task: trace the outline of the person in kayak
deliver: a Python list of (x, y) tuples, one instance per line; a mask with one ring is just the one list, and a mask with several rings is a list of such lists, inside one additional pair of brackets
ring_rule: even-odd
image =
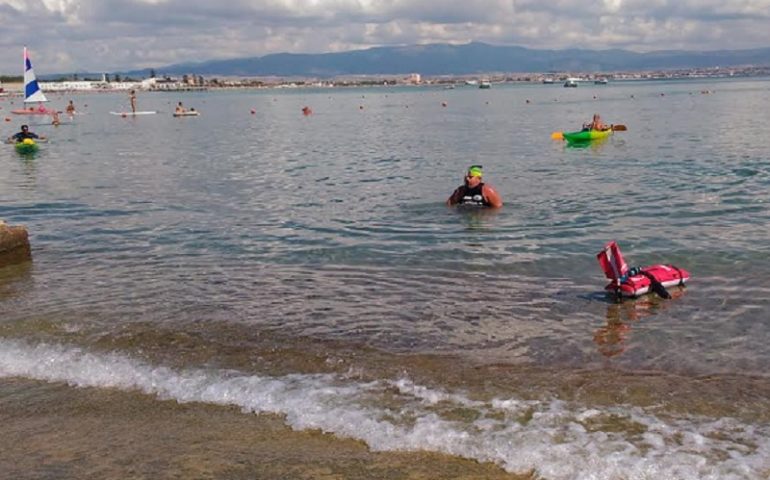
[(482, 182), (483, 171), (481, 165), (472, 165), (468, 170), (464, 178), (464, 184), (455, 190), (445, 203), (449, 206), (462, 205), (474, 205), (495, 208), (503, 207), (503, 203), (499, 194), (491, 185)]
[(21, 131), (8, 138), (8, 142), (20, 143), (24, 141), (22, 140), (29, 139), (39, 139), (44, 141), (45, 137), (38, 136), (38, 135), (34, 133), (29, 131), (29, 128), (26, 124), (21, 126)]
[(603, 123), (599, 114), (598, 113), (593, 115), (592, 121), (590, 123), (584, 124), (583, 129), (586, 130), (594, 130), (601, 131), (606, 130), (611, 127), (609, 127)]

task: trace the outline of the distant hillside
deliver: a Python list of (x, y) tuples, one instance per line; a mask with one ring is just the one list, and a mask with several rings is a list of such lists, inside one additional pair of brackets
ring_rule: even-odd
[[(662, 51), (639, 53), (616, 49), (610, 50), (538, 50), (512, 46), (495, 46), (482, 43), (470, 43), (463, 45), (438, 44), (400, 47), (382, 47), (337, 53), (315, 54), (274, 54), (258, 57), (179, 64), (153, 69), (160, 74), (177, 75), (183, 74), (235, 76), (270, 76), (329, 77), (349, 75), (372, 75), (418, 73), (425, 75), (458, 75), (503, 72), (591, 71), (595, 72), (653, 70), (660, 69), (723, 67), (746, 65), (770, 66), (770, 48), (744, 50), (696, 52), (692, 51)], [(146, 75), (149, 69), (124, 73), (139, 76)]]

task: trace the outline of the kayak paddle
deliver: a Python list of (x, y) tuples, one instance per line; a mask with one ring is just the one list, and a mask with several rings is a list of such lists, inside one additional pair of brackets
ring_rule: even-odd
[(613, 131), (627, 131), (627, 127), (625, 125), (619, 124), (621, 125), (612, 125), (611, 127)]

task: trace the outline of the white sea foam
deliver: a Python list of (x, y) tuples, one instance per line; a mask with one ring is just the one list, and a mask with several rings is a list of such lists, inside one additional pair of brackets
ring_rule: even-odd
[[(544, 478), (554, 479), (758, 479), (770, 469), (770, 439), (768, 426), (745, 425), (733, 419), (685, 418), (668, 422), (638, 408), (619, 406), (603, 410), (557, 401), (543, 402), (514, 399), (473, 400), (461, 392), (446, 392), (418, 385), (407, 379), (358, 382), (338, 376), (325, 374), (266, 377), (234, 371), (197, 369), (175, 370), (161, 366), (153, 366), (119, 354), (95, 354), (73, 347), (0, 340), (0, 378), (22, 377), (53, 382), (65, 382), (73, 386), (138, 390), (164, 399), (239, 406), (246, 412), (284, 414), (287, 423), (294, 429), (317, 429), (366, 442), (373, 450), (431, 450), (496, 463), (515, 473), (536, 469)], [(646, 431), (641, 435), (587, 430), (585, 423), (609, 415), (642, 425)], [(475, 409), (474, 419), (465, 421), (443, 419), (437, 404)]]

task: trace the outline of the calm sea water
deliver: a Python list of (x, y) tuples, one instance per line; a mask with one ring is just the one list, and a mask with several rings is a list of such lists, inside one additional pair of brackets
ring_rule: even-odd
[[(491, 89), (387, 88), (141, 94), (138, 107), (160, 113), (132, 119), (107, 114), (127, 108), (124, 94), (73, 95), (79, 114), (56, 128), (37, 118), (13, 118), (1, 127), (5, 138), (24, 121), (51, 140), (34, 156), (22, 157), (8, 147), (0, 153), (0, 219), (29, 227), (34, 261), (0, 270), (0, 384), (7, 411), (24, 411), (15, 443), (33, 429), (36, 412), (58, 404), (75, 389), (90, 401), (109, 390), (144, 415), (166, 400), (202, 403), (222, 415), (233, 405), (244, 423), (257, 413), (277, 414), (293, 431), (322, 430), (330, 442), (362, 440), (372, 452), (428, 451), (495, 464), (512, 473), (534, 472), (548, 479), (680, 478), (751, 479), (770, 475), (770, 212), (770, 154), (765, 137), (770, 107), (770, 83), (766, 80), (613, 83), (606, 86), (495, 86)], [(618, 241), (630, 265), (672, 263), (692, 272), (691, 284), (668, 301), (652, 297), (615, 304), (602, 293), (605, 280), (594, 255), (610, 240)], [(459, 211), (443, 206), (469, 164), (480, 164), (506, 204), (500, 211)], [(550, 138), (551, 132), (576, 129), (594, 113), (629, 129), (588, 148), (570, 148)], [(61, 458), (43, 477), (88, 477)], [(202, 112), (201, 117), (172, 119), (173, 106), (179, 101)], [(57, 440), (39, 437), (33, 451), (49, 451)], [(5, 456), (0, 468), (18, 465), (27, 453)], [(109, 400), (102, 424), (119, 423)], [(176, 434), (190, 441), (203, 433), (181, 429)], [(232, 437), (223, 458), (240, 444)], [(142, 431), (131, 422), (121, 430)], [(52, 101), (62, 108), (70, 96)], [(5, 99), (0, 114), (14, 107)]]

